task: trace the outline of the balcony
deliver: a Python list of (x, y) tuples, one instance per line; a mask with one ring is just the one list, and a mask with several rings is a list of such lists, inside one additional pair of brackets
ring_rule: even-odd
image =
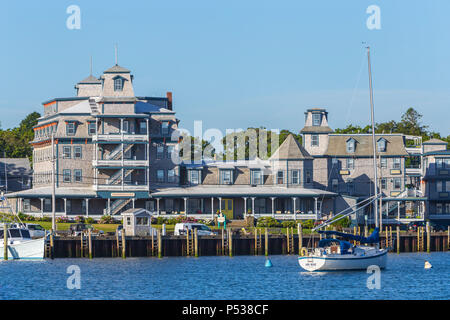
[(148, 186), (146, 185), (130, 185), (124, 184), (123, 186), (121, 185), (94, 185), (94, 190), (97, 191), (148, 191)]
[(405, 148), (408, 153), (412, 155), (421, 155), (422, 151), (422, 148), (420, 146), (416, 146), (414, 147), (407, 147)]
[(125, 133), (121, 134), (117, 133), (118, 134), (101, 134), (93, 135), (92, 138), (93, 141), (111, 143), (127, 141), (136, 142), (148, 142), (149, 140), (148, 136), (144, 134), (133, 134)]
[(413, 165), (406, 167), (405, 170), (406, 175), (419, 176), (422, 174), (422, 169), (420, 165)]
[(123, 161), (121, 160), (93, 160), (92, 163), (94, 167), (109, 167), (113, 168), (122, 167), (148, 167), (148, 160), (140, 160), (124, 159)]

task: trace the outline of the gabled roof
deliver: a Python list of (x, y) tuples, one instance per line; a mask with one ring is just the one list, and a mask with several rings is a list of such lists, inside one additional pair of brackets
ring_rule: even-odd
[(427, 141), (423, 142), (423, 144), (434, 144), (443, 145), (447, 145), (448, 143), (444, 141), (439, 139), (434, 138), (432, 139), (431, 139)]
[(100, 80), (95, 77), (91, 75), (90, 76), (86, 78), (79, 82), (77, 83), (80, 84), (101, 84), (101, 80)]
[(104, 71), (104, 73), (130, 73), (130, 70), (129, 70), (118, 65), (116, 65)]
[[(372, 138), (371, 134), (330, 134), (329, 139), (328, 148), (325, 155), (332, 156), (361, 156), (365, 157), (369, 156), (373, 156), (373, 151)], [(384, 135), (376, 134), (376, 141), (382, 138), (386, 140), (386, 151), (376, 153), (385, 156), (407, 156), (408, 154), (405, 148), (403, 137), (401, 134), (395, 135), (392, 134), (388, 135)], [(357, 141), (358, 145), (354, 152), (350, 153), (347, 152), (346, 144), (349, 139), (353, 139)]]
[(313, 159), (309, 153), (305, 150), (293, 136), (291, 133), (286, 139), (270, 158), (269, 160), (294, 160)]

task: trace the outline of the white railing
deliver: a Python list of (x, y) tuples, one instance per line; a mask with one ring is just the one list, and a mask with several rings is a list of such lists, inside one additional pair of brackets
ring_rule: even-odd
[(124, 141), (148, 141), (148, 137), (147, 135), (137, 134), (130, 134), (126, 133), (128, 134), (101, 134), (93, 135), (92, 137), (93, 141), (103, 141), (112, 142), (119, 141), (117, 142)]
[(121, 167), (123, 161), (123, 165), (126, 166), (144, 167), (148, 166), (148, 161), (146, 160), (97, 160), (93, 160), (93, 163), (92, 161), (94, 167), (99, 166), (110, 166)]
[(94, 185), (94, 190), (97, 191), (123, 191), (121, 190), (128, 191), (147, 191), (149, 186), (145, 185), (128, 185), (124, 184), (122, 189), (122, 185)]
[(410, 154), (421, 154), (422, 152), (422, 148), (420, 147), (416, 148), (418, 147), (408, 147), (404, 149)]

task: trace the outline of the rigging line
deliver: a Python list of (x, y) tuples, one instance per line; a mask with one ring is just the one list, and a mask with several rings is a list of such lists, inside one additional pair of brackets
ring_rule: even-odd
[(348, 121), (350, 117), (350, 113), (355, 99), (357, 89), (359, 85), (361, 77), (364, 64), (366, 56), (366, 52), (365, 54), (364, 50), (361, 59), (360, 68), (358, 73), (357, 80), (355, 84), (350, 102), (348, 109), (347, 107), (347, 111), (346, 120)]

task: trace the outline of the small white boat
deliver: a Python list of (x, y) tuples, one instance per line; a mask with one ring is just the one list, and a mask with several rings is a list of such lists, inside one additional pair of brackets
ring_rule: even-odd
[(362, 270), (366, 269), (370, 266), (375, 265), (382, 269), (386, 268), (387, 258), (387, 249), (379, 249), (375, 247), (365, 246), (355, 246), (348, 242), (343, 240), (333, 239), (324, 239), (319, 242), (319, 247), (306, 255), (298, 258), (299, 265), (305, 270), (310, 272), (317, 271), (357, 270)]
[[(29, 230), (22, 228), (7, 228), (8, 234), (8, 260), (29, 260), (44, 259), (45, 237), (34, 239), (31, 238)], [(3, 256), (4, 249), (3, 230), (0, 230), (0, 252)]]

